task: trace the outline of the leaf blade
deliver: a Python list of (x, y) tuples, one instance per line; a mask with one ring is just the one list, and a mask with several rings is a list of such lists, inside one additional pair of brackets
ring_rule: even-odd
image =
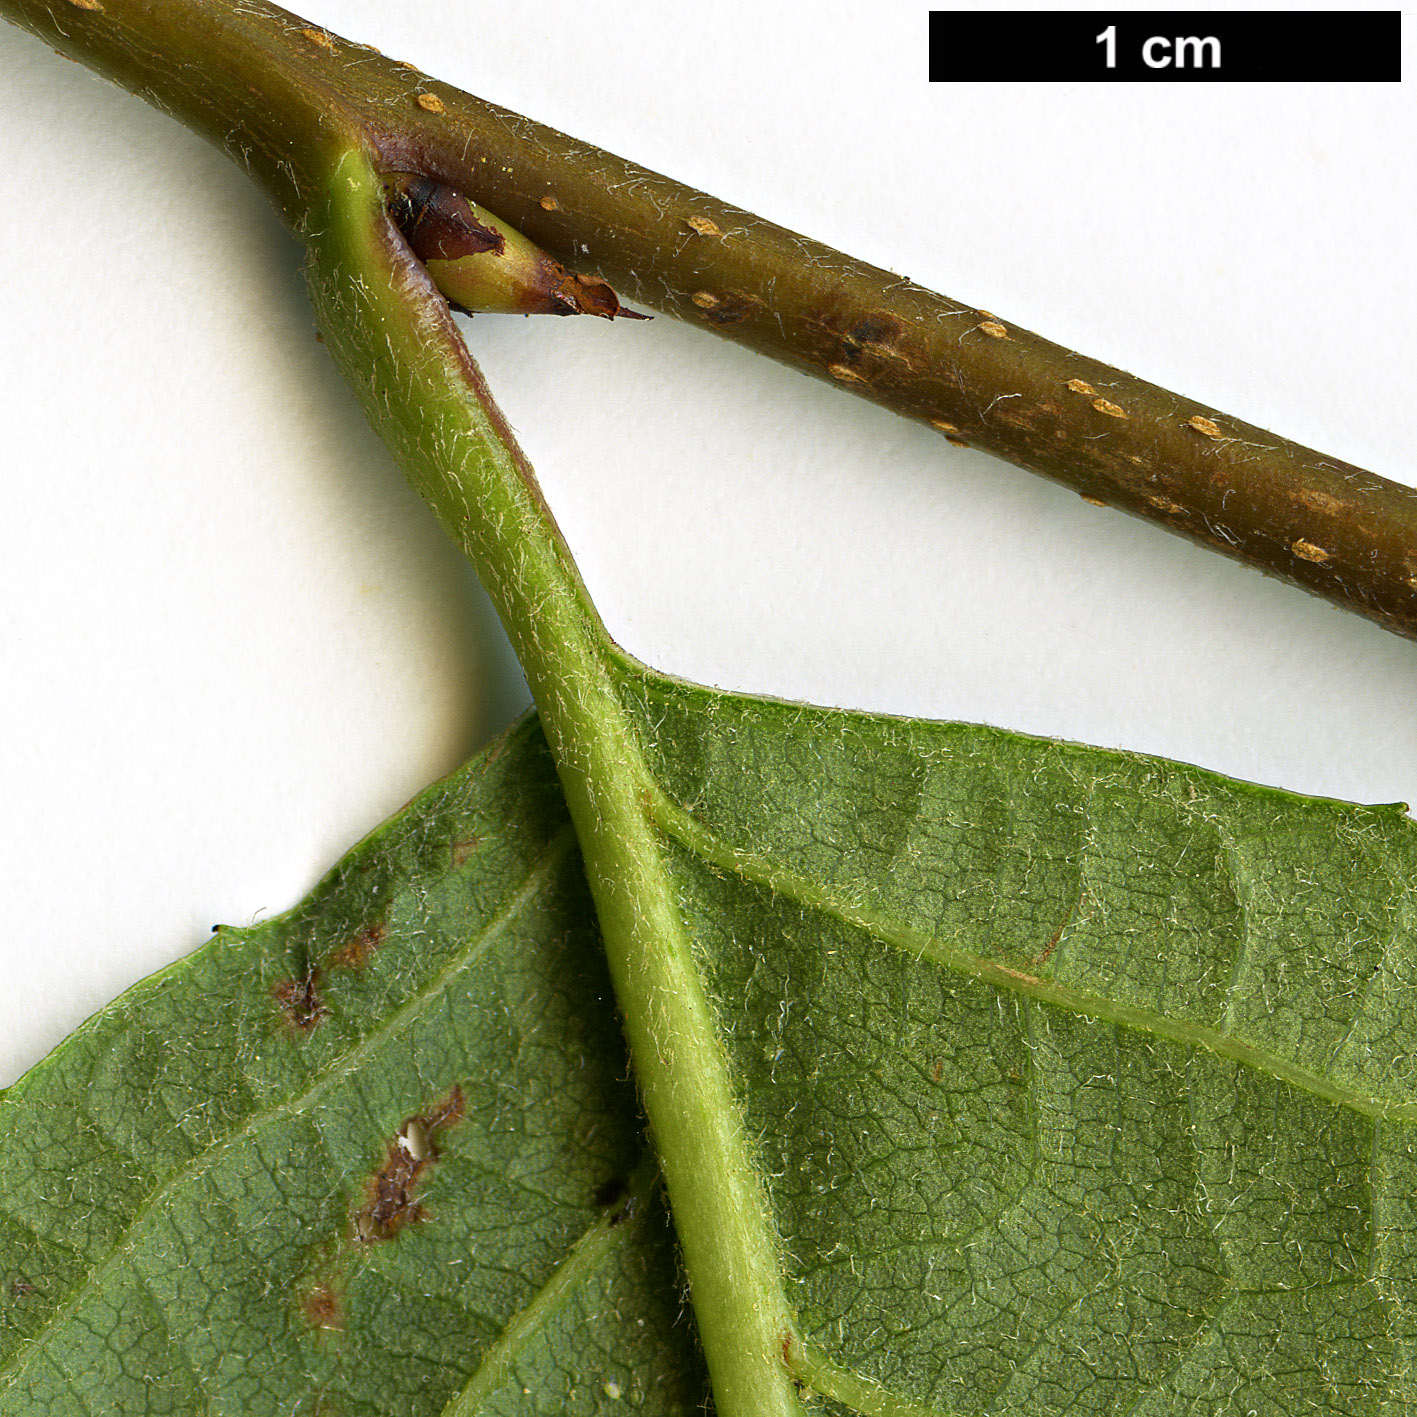
[[(1379, 1046), (1385, 1015), (1362, 1009), (1358, 975), (1411, 910), (1393, 872), (1324, 909), (1323, 889), (1343, 887), (1343, 872), (1305, 876), (1304, 842), (1393, 833), (1376, 809), (1298, 831), (1299, 856), (1265, 875), (1264, 837), (1302, 817), (1291, 799), (1162, 763), (977, 730), (816, 711), (674, 686), (616, 657), (507, 431), (443, 311), (377, 237), (378, 217), (352, 177), (340, 223), (372, 272), (392, 268), (418, 298), (405, 308), (375, 280), (325, 316), (349, 338), (343, 357), (376, 426), (390, 428), (418, 486), (478, 562), (521, 657), (547, 727), (588, 870), (647, 1113), (654, 1129), (718, 1404), (726, 1417), (796, 1412), (808, 1374), (846, 1373), (856, 1392), (968, 1410), (1111, 1412), (1154, 1399), (1209, 1411), (1219, 1395), (1285, 1412), (1297, 1400), (1338, 1412), (1403, 1394), (1405, 1328), (1380, 1322), (1386, 1295), (1367, 1285), (1335, 1315), (1288, 1313), (1274, 1296), (1226, 1321), (1274, 1331), (1190, 1348), (1230, 1283), (1235, 1247), (1208, 1222), (1205, 1189), (1227, 1179), (1218, 1158), (1253, 1135), (1191, 1145), (1189, 1094), (1171, 1084), (1218, 1055), (1188, 1039), (1161, 1037), (1161, 1019), (1235, 1040), (1230, 1070), (1254, 1041), (1306, 1078), (1307, 1106), (1328, 1049)], [(962, 1095), (988, 1094), (998, 1105), (964, 1118), (997, 1152), (961, 1142), (951, 1188), (926, 1169), (897, 1175), (896, 1153), (919, 1149), (920, 1110), (891, 1113), (899, 1098), (858, 1062), (873, 1052), (861, 1030), (832, 1087), (860, 1103), (851, 1180), (856, 1214), (889, 1216), (894, 1187), (920, 1233), (870, 1235), (871, 1252), (907, 1252), (907, 1268), (833, 1274), (832, 1257), (858, 1258), (850, 1224), (824, 1224), (812, 1195), (784, 1192), (783, 1176), (831, 1174), (831, 1109), (821, 1111), (820, 1144), (798, 1146), (761, 1064), (781, 1056), (794, 976), (809, 977), (835, 955), (856, 960), (827, 993), (870, 1003), (885, 1038), (896, 1025), (871, 971), (891, 981), (893, 1008), (915, 998), (936, 1031), (945, 1017), (988, 1042), (984, 1020), (1008, 1009), (998, 1046), (947, 1056)], [(725, 883), (655, 821), (655, 778), (709, 829), (747, 824), (796, 875), (842, 893), (843, 906), (891, 906), (913, 930), (965, 939), (979, 977), (942, 994), (928, 964), (794, 904)], [(1372, 1206), (1305, 1211), (1292, 1225), (1275, 1195), (1328, 1183), (1341, 1198), (1359, 1182), (1376, 1133), (1338, 1108), (1343, 1156), (1321, 1177), (1297, 1133), (1273, 1136), (1278, 1189), (1258, 1154), (1243, 1159), (1258, 1201), (1246, 1221), (1281, 1258), (1308, 1247), (1334, 1274), (1351, 1272)], [(1088, 1189), (1079, 1177), (1107, 1174), (1095, 1156), (1089, 1046), (1112, 1068), (1106, 1113), (1126, 1113), (1145, 1195), (1171, 1194), (1171, 1208), (1146, 1201), (1142, 1225), (1122, 1176)], [(1046, 1185), (1008, 1160), (1039, 1151), (1041, 1117), (1086, 1165), (1052, 1169)], [(1066, 1002), (1070, 971), (1101, 972), (1115, 1019), (1097, 1026)], [(1196, 810), (1176, 840), (1167, 783), (1226, 800), (1227, 832)], [(1174, 957), (1134, 950), (1170, 911), (1200, 922)], [(1312, 1008), (1274, 1012), (1282, 1027), (1249, 1037), (1269, 1016), (1268, 975), (1245, 963), (1251, 954)], [(940, 1228), (952, 1205), (963, 1234), (983, 1215), (991, 1250), (980, 1262)], [(953, 1322), (976, 1280), (997, 1302), (992, 1328)], [(1150, 1244), (1123, 1247), (1124, 1279), (1107, 1286), (1112, 1231)], [(1389, 1046), (1390, 1102), (1404, 1103), (1405, 1054)], [(1150, 873), (1178, 884), (1158, 902), (1130, 885)], [(1207, 1104), (1237, 1105), (1213, 1075), (1204, 1074)], [(803, 1066), (794, 1080), (820, 1109), (816, 1075)], [(1406, 1305), (1400, 1256), (1389, 1309)], [(1338, 1319), (1353, 1320), (1346, 1338), (1321, 1350)], [(1319, 1304), (1312, 1260), (1300, 1303)], [(730, 854), (765, 850), (725, 832)], [(1212, 858), (1208, 872), (1181, 866), (1187, 852)], [(947, 753), (972, 734), (990, 751)], [(1275, 1090), (1243, 1105), (1279, 1112)], [(1013, 923), (1000, 941), (988, 937), (1001, 910)], [(739, 738), (705, 730), (736, 715)], [(1187, 1262), (1150, 1272), (1147, 1263), (1169, 1253)], [(747, 998), (759, 1014), (749, 1020), (730, 1006)], [(854, 1032), (844, 1013), (829, 1046)], [(1023, 1244), (1030, 1223), (1043, 1259)], [(1307, 1117), (1320, 1137), (1328, 1112)]]
[(622, 661), (620, 684), (663, 797), (653, 807), (771, 1201), (789, 1294), (801, 1328), (797, 1374), (865, 1411), (1028, 1412), (1368, 1411), (1408, 1401), (1413, 1265), (1402, 1197), (1412, 1182), (1410, 1067), (1414, 830), (1399, 808), (1364, 808), (1295, 797), (1174, 764), (959, 725), (922, 724), (758, 700), (678, 684)]
[[(0, 1401), (6, 1411), (441, 1411), (586, 1233), (609, 1224), (597, 1188), (640, 1165), (641, 1206), (581, 1280), (610, 1300), (586, 1357), (612, 1386), (635, 1391), (652, 1411), (681, 1412), (698, 1403), (703, 1383), (690, 1331), (678, 1324), (673, 1255), (642, 1163), (638, 1121), (572, 837), (545, 747), (532, 720), (366, 841), (293, 913), (250, 931), (224, 931), (196, 956), (131, 992), (4, 1096), (3, 1211), (25, 1217), (41, 1238), (0, 1238), (0, 1273), (10, 1285)], [(148, 1139), (172, 1134), (163, 1098), (232, 1096), (239, 1077), (249, 1110), (208, 1125), (139, 1171)], [(584, 1406), (589, 1377), (520, 1343), (517, 1394), (533, 1381)], [(95, 1120), (62, 1145), (32, 1153), (22, 1142), (42, 1118), (78, 1117), (92, 1079)], [(65, 1234), (73, 1243), (64, 1275), (45, 1265)]]

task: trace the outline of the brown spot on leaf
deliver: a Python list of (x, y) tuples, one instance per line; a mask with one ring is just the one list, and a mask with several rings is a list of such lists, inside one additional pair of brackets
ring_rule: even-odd
[(1089, 396), (1095, 396), (1097, 391), (1094, 387), (1084, 380), (1075, 378), (1067, 381), (1066, 386), (1070, 391)]
[(1108, 505), (1105, 500), (1086, 493), (1079, 493), (1081, 499), (1088, 504), (1099, 507), (1105, 507)]
[(461, 867), (477, 852), (481, 843), (481, 838), (474, 834), (457, 840), (452, 843), (451, 856), (454, 867)]
[(559, 210), (559, 203), (555, 197), (546, 194), (539, 201), (539, 206), (544, 210), (549, 212)]
[(953, 446), (961, 448), (967, 448), (971, 445), (963, 438), (952, 434), (946, 434), (946, 441)]
[(318, 1284), (301, 1297), (301, 1311), (307, 1323), (314, 1328), (324, 1330), (341, 1329), (343, 1325), (343, 1315), (339, 1297), (329, 1284)]
[(700, 290), (693, 293), (691, 297), (694, 304), (703, 309), (711, 309), (719, 303), (718, 295), (706, 290)]
[(37, 1286), (30, 1282), (22, 1279), (14, 1279), (10, 1286), (11, 1296), (16, 1299), (28, 1297), (37, 1291)]
[(936, 418), (930, 420), (931, 425), (940, 431), (946, 433), (958, 433), (959, 429), (957, 425), (951, 422), (941, 419)]
[(272, 992), (281, 1008), (287, 1024), (298, 1032), (309, 1033), (330, 1013), (319, 992), (320, 970), (312, 965), (302, 977), (294, 977), (277, 982)]
[(1331, 552), (1305, 539), (1297, 539), (1292, 543), (1290, 548), (1294, 555), (1308, 562), (1320, 564), (1328, 562), (1331, 558)]
[(1189, 427), (1209, 438), (1218, 440), (1224, 437), (1223, 431), (1215, 421), (1200, 415), (1195, 415), (1186, 420)]
[(375, 952), (388, 936), (387, 924), (381, 921), (363, 926), (330, 955), (327, 962), (331, 967), (340, 967), (358, 970), (364, 967)]
[(1160, 495), (1149, 495), (1146, 500), (1153, 507), (1169, 515), (1187, 515), (1187, 508), (1171, 499)]
[(1009, 332), (1006, 326), (993, 319), (981, 322), (978, 326), (979, 331), (992, 338), (1006, 340), (1010, 338)]
[(1000, 973), (1027, 983), (1036, 985), (1041, 982), (1037, 976), (1022, 972), (1007, 966), (1001, 965), (997, 966)]
[(75, 8), (87, 11), (102, 11), (104, 7), (100, 0), (69, 0), (69, 3)]
[(698, 235), (722, 238), (724, 234), (721, 228), (710, 218), (700, 215), (694, 215), (684, 218), (687, 225)]
[(308, 41), (327, 50), (334, 51), (336, 47), (333, 38), (324, 30), (313, 27), (304, 27), (299, 30), (299, 34)]
[(1083, 896), (1080, 894), (1076, 902), (1069, 909), (1066, 915), (1045, 945), (1042, 951), (1034, 958), (1033, 964), (1036, 969), (1046, 963), (1056, 950), (1061, 938), (1082, 902)]
[(935, 1083), (939, 1083), (942, 1079), (944, 1070), (944, 1060), (937, 1060), (934, 1065), (932, 1071), (932, 1078)]
[(1115, 418), (1126, 419), (1130, 416), (1123, 408), (1103, 397), (1093, 399), (1092, 407), (1099, 412)]
[(419, 107), (430, 113), (441, 114), (445, 112), (445, 106), (442, 100), (436, 95), (430, 92), (422, 92), (416, 96), (416, 102)]
[(465, 1113), (465, 1100), (460, 1086), (454, 1085), (448, 1094), (425, 1113), (406, 1119), (387, 1148), (384, 1162), (367, 1186), (364, 1203), (354, 1217), (353, 1232), (357, 1243), (373, 1243), (393, 1239), (405, 1225), (426, 1219), (426, 1212), (413, 1196), (423, 1177), (439, 1158), (438, 1134), (461, 1121)]
[(846, 382), (865, 382), (864, 376), (844, 363), (835, 363), (828, 366), (828, 371), (833, 377)]

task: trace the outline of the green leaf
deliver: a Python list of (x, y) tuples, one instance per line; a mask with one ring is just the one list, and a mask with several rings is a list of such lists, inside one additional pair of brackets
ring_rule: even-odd
[[(793, 1417), (806, 1406), (871, 1414), (1397, 1413), (1412, 1410), (1412, 829), (1401, 811), (1307, 801), (1164, 763), (978, 730), (768, 704), (673, 684), (619, 657), (435, 286), (386, 214), (380, 166), (390, 147), (326, 117), (326, 92), (260, 49), (300, 124), (262, 153), (311, 257), (311, 286), (331, 350), (423, 493), (478, 564), (526, 669), (551, 754), (537, 755), (533, 729), (358, 854), (309, 910), (209, 949), (109, 1012), (7, 1098), (3, 1234), (11, 1264), (4, 1411), (442, 1412), (693, 1409), (705, 1394), (666, 1233), (653, 1219), (654, 1173), (662, 1174), (720, 1417)], [(613, 986), (654, 1147), (649, 1161), (609, 1014)], [(235, 69), (218, 91), (251, 129), (252, 85)]]
[(0, 1409), (5, 1413), (493, 1413), (699, 1410), (704, 1384), (632, 1092), (576, 847), (545, 745), (533, 720), (419, 798), (345, 858), (302, 905), (267, 925), (221, 931), (192, 957), (143, 983), (81, 1029), (0, 1099)]
[[(1355, 807), (1247, 785), (1174, 763), (961, 725), (881, 718), (715, 693), (617, 661), (614, 680), (656, 784), (650, 807), (732, 1092), (773, 1228), (773, 1257), (791, 1313), (782, 1361), (823, 1412), (882, 1414), (1387, 1414), (1409, 1410), (1417, 1254), (1413, 1207), (1414, 828), (1400, 807)], [(0, 1178), (6, 1412), (435, 1412), (693, 1412), (705, 1387), (652, 1181), (578, 862), (544, 743), (528, 723), (362, 843), (300, 908), (269, 924), (219, 937), (106, 1010), (5, 1096)], [(438, 1158), (408, 1177), (398, 1138)]]
[(798, 1378), (860, 1412), (1017, 1415), (1397, 1413), (1416, 1401), (1417, 1275), (1413, 1082), (1417, 1079), (1417, 833), (1401, 807), (1356, 807), (1247, 785), (1175, 763), (971, 727), (864, 716), (731, 696), (670, 681), (622, 661), (616, 674), (659, 789), (652, 809), (764, 1190), (794, 1325), (788, 1363)]
[(526, 668), (575, 824), (721, 1417), (796, 1417), (813, 1392), (860, 1413), (1150, 1417), (1406, 1411), (1415, 1265), (1408, 1243), (1413, 831), (1402, 810), (1315, 802), (1166, 763), (975, 728), (894, 720), (757, 701), (677, 684), (628, 663), (608, 641), (522, 460), (445, 312), (382, 229), (368, 173), (347, 162), (314, 241), (314, 291), (332, 349), (422, 492), (479, 565)]

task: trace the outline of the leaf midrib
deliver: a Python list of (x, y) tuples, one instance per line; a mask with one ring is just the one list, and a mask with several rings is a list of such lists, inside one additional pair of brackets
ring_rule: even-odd
[(544, 887), (555, 868), (576, 843), (573, 829), (568, 822), (540, 849), (531, 867), (501, 909), (465, 949), (457, 953), (434, 978), (373, 1028), (357, 1045), (329, 1062), (302, 1091), (269, 1108), (255, 1112), (243, 1125), (181, 1166), (136, 1209), (102, 1260), (95, 1262), (67, 1300), (15, 1353), (9, 1363), (0, 1366), (0, 1379), (11, 1381), (22, 1373), (115, 1266), (134, 1235), (169, 1195), (209, 1171), (222, 1157), (269, 1122), (301, 1112), (338, 1081), (356, 1071), (366, 1057), (419, 1014), (444, 991), (455, 976), (482, 958), (516, 917)]
[(1086, 1019), (1097, 1020), (1208, 1051), (1369, 1118), (1417, 1123), (1417, 1103), (1392, 1101), (1365, 1095), (1217, 1028), (1167, 1015), (1018, 971), (872, 913), (852, 907), (820, 883), (789, 870), (770, 859), (730, 844), (656, 785), (651, 809), (654, 821), (667, 836), (709, 864), (864, 933), (883, 944), (915, 958), (922, 958), (997, 988), (1048, 1004)]

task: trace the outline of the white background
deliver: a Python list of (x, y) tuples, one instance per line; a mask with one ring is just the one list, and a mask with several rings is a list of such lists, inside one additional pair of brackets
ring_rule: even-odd
[[(3, 402), (3, 552), (0, 556), (0, 1082), (8, 1081), (127, 985), (203, 941), (214, 922), (246, 923), (288, 907), (355, 838), (475, 748), (525, 702), (515, 667), (469, 574), (366, 427), (314, 337), (294, 244), (219, 152), (20, 33), (0, 29), (0, 398)], [(1075, 347), (1398, 480), (1416, 483), (1417, 278), (1410, 252), (1417, 209), (1417, 101), (1405, 86), (928, 85), (925, 3), (717, 0), (714, 4), (308, 0), (309, 17), (467, 88)], [(649, 663), (715, 684), (854, 707), (981, 721), (1162, 754), (1306, 791), (1370, 800), (1417, 800), (1417, 649), (1359, 619), (666, 318), (645, 324), (482, 318), (468, 336), (533, 460), (613, 635)]]

